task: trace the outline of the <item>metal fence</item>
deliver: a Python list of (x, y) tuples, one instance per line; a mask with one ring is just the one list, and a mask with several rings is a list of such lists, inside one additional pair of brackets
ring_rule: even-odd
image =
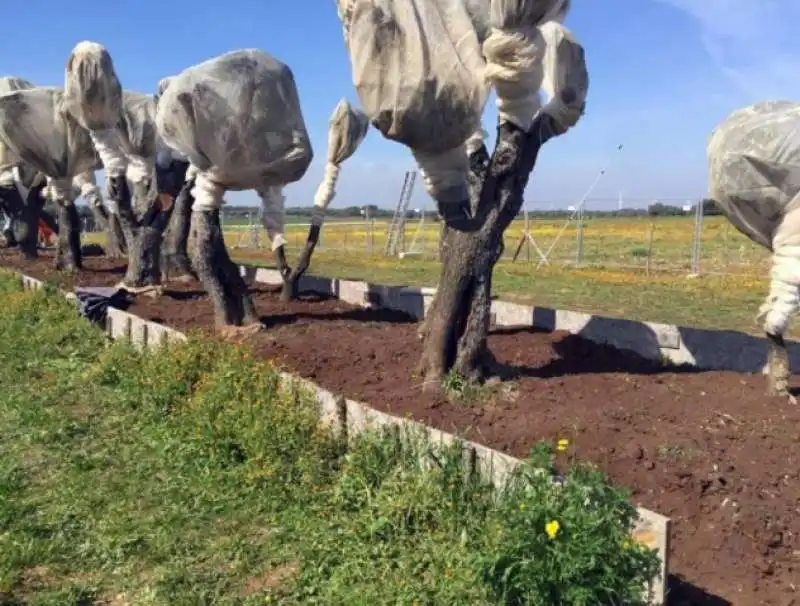
[[(554, 266), (621, 268), (644, 272), (680, 272), (688, 274), (742, 274), (763, 275), (769, 268), (769, 253), (740, 233), (722, 216), (703, 216), (701, 205), (694, 201), (660, 202), (683, 210), (674, 216), (647, 215), (641, 207), (638, 214), (620, 209), (613, 215), (608, 214), (608, 203), (589, 201), (583, 207), (568, 212), (552, 210), (543, 205), (528, 205), (525, 213), (511, 224), (505, 234), (504, 261), (541, 267)], [(351, 254), (384, 255), (392, 218), (328, 220), (323, 227), (317, 250)], [(419, 258), (433, 260), (437, 258), (441, 224), (430, 213), (407, 219), (400, 233), (397, 256), (403, 259)], [(269, 250), (266, 234), (255, 213), (242, 217), (223, 212), (223, 223), (227, 245), (233, 249)], [(310, 223), (287, 223), (286, 235), (291, 247), (300, 248), (305, 241)]]

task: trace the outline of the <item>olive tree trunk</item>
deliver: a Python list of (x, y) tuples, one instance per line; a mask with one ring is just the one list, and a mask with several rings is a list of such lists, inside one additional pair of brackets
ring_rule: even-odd
[(80, 219), (74, 202), (66, 203), (61, 200), (58, 204), (58, 224), (59, 228), (55, 263), (57, 269), (67, 271), (76, 271), (82, 268), (82, 257), (80, 231)]
[(124, 258), (127, 253), (124, 235), (121, 224), (117, 215), (108, 211), (103, 205), (90, 207), (99, 230), (106, 233), (106, 245), (105, 252), (106, 256), (113, 258)]
[(223, 331), (228, 328), (247, 326), (260, 327), (259, 321), (247, 286), (238, 268), (229, 257), (224, 241), (218, 211), (192, 211), (191, 216), (191, 229), (194, 233), (194, 243), (192, 259), (193, 266), (213, 302), (215, 313), (215, 323), (218, 330)]
[[(0, 198), (8, 215), (16, 224), (17, 229), (12, 225), (5, 235), (9, 246), (18, 246), (24, 257), (28, 259), (38, 258), (38, 208), (33, 203), (24, 201), (16, 186), (0, 187)], [(29, 200), (37, 193), (32, 190)]]
[(184, 183), (174, 202), (168, 214), (168, 225), (166, 229), (162, 248), (164, 279), (168, 280), (173, 276), (178, 280), (197, 279), (197, 275), (192, 268), (188, 252), (188, 243), (191, 223), (193, 198), (191, 194), (191, 190), (194, 184), (194, 178)]
[(541, 147), (547, 140), (560, 133), (554, 121), (548, 115), (540, 115), (527, 133), (511, 124), (503, 123), (498, 127), (497, 143), (491, 159), (484, 145), (471, 156), (469, 215), (460, 217), (451, 211), (444, 216), (445, 225), (440, 244), (442, 266), (436, 294), (420, 331), (424, 346), (419, 369), (427, 388), (439, 388), (446, 375), (453, 372), (468, 380), (483, 380), (495, 371), (494, 359), (487, 345), (490, 321), (492, 275), (494, 267), (502, 254), (504, 232), (520, 211), (525, 188)]
[(290, 270), (285, 258), (285, 251), (282, 245), (276, 252), (276, 261), (284, 282), (281, 296), (281, 300), (285, 302), (291, 301), (297, 298), (299, 282), (309, 267), (312, 256), (319, 239), (321, 225), (311, 225), (307, 238), (306, 243), (295, 268)]
[[(147, 201), (146, 198), (149, 194), (149, 187), (144, 184), (136, 184), (132, 195), (125, 176), (110, 177), (110, 195), (117, 204), (118, 212), (116, 213), (124, 235), (128, 257), (128, 265), (123, 284), (131, 289), (140, 289), (161, 284), (160, 252), (163, 230), (163, 224), (154, 220), (160, 211), (157, 200)], [(134, 209), (134, 203), (144, 210), (139, 217)]]

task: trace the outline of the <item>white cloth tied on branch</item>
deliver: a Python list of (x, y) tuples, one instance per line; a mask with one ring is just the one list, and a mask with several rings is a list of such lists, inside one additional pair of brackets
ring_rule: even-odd
[(548, 98), (542, 110), (549, 115), (565, 130), (574, 126), (583, 114), (589, 87), (589, 77), (583, 48), (566, 27), (556, 21), (550, 21), (543, 24), (540, 28), (546, 47), (543, 63), (543, 73), (542, 90)]
[(66, 200), (72, 196), (72, 178), (76, 175), (99, 167), (99, 162), (89, 132), (80, 125), (64, 107), (62, 88), (43, 87), (16, 91), (0, 96), (0, 142), (16, 157), (33, 169), (42, 173), (57, 187), (57, 200)]
[(467, 178), (469, 167), (464, 143), (480, 128), (481, 117), (488, 91), (483, 79), (484, 61), (472, 18), (461, 0), (339, 0), (339, 13), (351, 62), (353, 81), (363, 108), (372, 123), (386, 138), (402, 143), (411, 149), (418, 164), (428, 191), (439, 203), (461, 203), (468, 199)]
[(127, 162), (120, 133), (118, 129), (123, 97), (122, 87), (114, 69), (113, 62), (106, 48), (96, 42), (82, 41), (75, 46), (66, 64), (64, 92), (65, 104), (69, 112), (79, 124), (89, 131), (106, 172), (110, 176), (119, 176), (125, 173)]
[(99, 188), (96, 183), (96, 179), (94, 171), (87, 171), (74, 177), (72, 182), (75, 198), (79, 197), (83, 197), (90, 206), (97, 208), (103, 206), (103, 199)]
[(260, 188), (257, 191), (262, 203), (261, 221), (266, 231), (271, 243), (271, 250), (274, 251), (288, 243), (284, 235), (285, 227), (285, 197), (282, 186), (273, 185)]
[(490, 8), (490, 31), (482, 46), (486, 62), (485, 79), (496, 89), (498, 118), (527, 131), (541, 106), (539, 93), (544, 79), (543, 62), (546, 50), (546, 43), (539, 26), (549, 21), (562, 22), (571, 6), (570, 0), (492, 0)]
[(341, 99), (335, 108), (329, 120), (328, 139), (328, 154), (323, 179), (316, 191), (314, 199), (314, 207), (311, 220), (312, 224), (319, 225), (323, 223), (326, 209), (334, 197), (341, 164), (353, 155), (365, 138), (369, 127), (369, 120), (363, 112), (352, 107), (347, 100)]
[(261, 50), (245, 49), (224, 54), (189, 68), (173, 78), (157, 102), (156, 121), (158, 132), (167, 146), (185, 156), (197, 170), (193, 210), (204, 211), (220, 208), (225, 189), (238, 190), (287, 185), (303, 177), (313, 157), (311, 145), (305, 124), (293, 75), (289, 67)]
[(800, 139), (796, 136), (800, 129), (800, 104), (784, 101), (764, 101), (733, 111), (711, 134), (707, 148), (709, 171), (709, 195), (721, 208), (735, 227), (754, 241), (773, 251), (770, 294), (759, 315), (768, 333), (781, 334), (785, 331), (791, 316), (799, 307), (798, 290), (800, 286)]

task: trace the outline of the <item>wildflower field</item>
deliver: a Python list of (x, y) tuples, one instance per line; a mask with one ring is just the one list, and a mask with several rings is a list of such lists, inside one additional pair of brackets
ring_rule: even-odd
[[(769, 256), (719, 218), (709, 216), (704, 224), (700, 275), (690, 275), (688, 271), (693, 229), (691, 219), (662, 219), (654, 222), (654, 251), (650, 271), (646, 270), (646, 259), (634, 264), (635, 255), (628, 255), (629, 264), (586, 264), (582, 266), (558, 262), (540, 266), (521, 258), (514, 262), (510, 259), (515, 230), (519, 233), (519, 225), (512, 226), (506, 239), (506, 254), (496, 267), (493, 287), (498, 297), (516, 302), (625, 318), (707, 328), (737, 330), (760, 335), (755, 315), (768, 291)], [(407, 256), (403, 258), (385, 256), (382, 249), (372, 252), (343, 246), (344, 240), (334, 239), (344, 229), (331, 222), (323, 228), (323, 244), (315, 253), (309, 273), (326, 276), (365, 280), (379, 283), (435, 287), (440, 265), (434, 254)], [(650, 222), (643, 219), (618, 220), (604, 219), (586, 228), (586, 249), (611, 250), (613, 245), (617, 251), (635, 250), (638, 234), (644, 233)], [(240, 247), (232, 251), (237, 261), (273, 267), (270, 250)], [(290, 227), (290, 241), (304, 242), (305, 231)], [(734, 264), (729, 253), (734, 250), (742, 262)], [(675, 260), (672, 264), (655, 260), (657, 255)], [(433, 248), (436, 235), (432, 232), (429, 236)], [(552, 221), (548, 230), (558, 231)], [(568, 245), (574, 246), (574, 234)], [(540, 245), (548, 240), (542, 235)]]

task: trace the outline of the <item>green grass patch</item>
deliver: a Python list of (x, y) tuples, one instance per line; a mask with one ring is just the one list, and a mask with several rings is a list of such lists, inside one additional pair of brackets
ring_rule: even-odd
[(583, 605), (644, 604), (643, 586), (657, 571), (657, 555), (629, 539), (636, 514), (625, 493), (610, 486), (600, 472), (582, 465), (571, 465), (564, 488), (532, 470), (552, 463), (553, 452), (541, 444), (510, 487), (499, 496), (478, 478), (465, 476), (459, 450), (434, 448), (418, 437), (365, 433), (346, 451), (338, 440), (319, 428), (316, 404), (307, 396), (282, 390), (274, 367), (233, 346), (199, 340), (144, 354), (123, 343), (112, 343), (78, 316), (73, 306), (55, 294), (20, 292), (17, 279), (0, 275), (0, 556), (0, 605), (64, 606), (90, 604), (182, 605), (187, 604), (310, 604), (329, 605), (426, 604)]

